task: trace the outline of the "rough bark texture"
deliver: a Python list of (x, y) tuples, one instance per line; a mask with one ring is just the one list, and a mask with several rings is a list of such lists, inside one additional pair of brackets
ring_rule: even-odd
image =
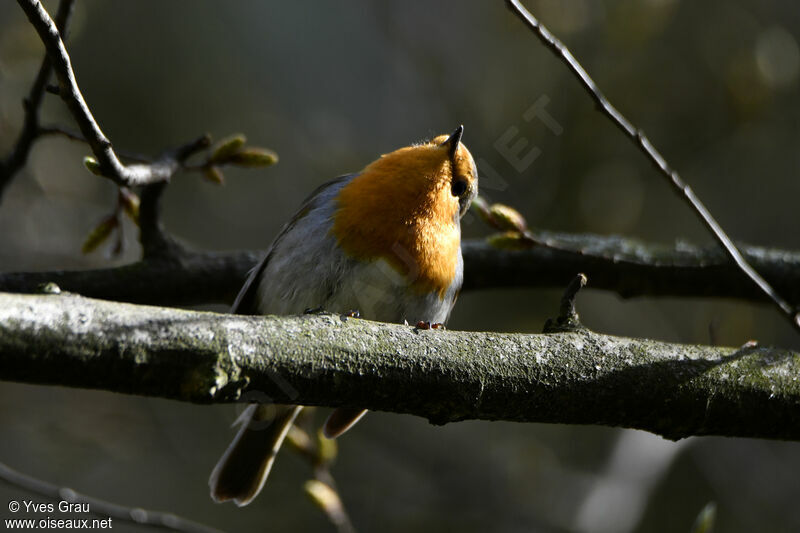
[(723, 348), (682, 345), (601, 335), (585, 330), (536, 335), (423, 330), (331, 315), (310, 315), (295, 317), (244, 317), (106, 302), (73, 295), (0, 295), (0, 379), (41, 384), (80, 387), (206, 403), (242, 400), (358, 407), (419, 415), (437, 424), (469, 419), (613, 425), (643, 429), (674, 439), (695, 435), (722, 435), (800, 440), (800, 353), (774, 348)]
[[(511, 287), (548, 287), (561, 289), (580, 271), (592, 279), (591, 288), (614, 291), (624, 297), (648, 295), (661, 296), (722, 297), (766, 301), (763, 295), (726, 257), (717, 246), (699, 247), (686, 244), (661, 245), (615, 236), (548, 233), (542, 232), (537, 236), (550, 246), (516, 250), (500, 250), (483, 241), (473, 240), (464, 242), (465, 290)], [(164, 258), (154, 258), (121, 267), (83, 271), (67, 271), (0, 273), (0, 292), (34, 292), (40, 284), (53, 281), (65, 290), (96, 298), (145, 304), (178, 306), (217, 302), (230, 304), (241, 287), (248, 271), (256, 264), (262, 252), (256, 251), (221, 252), (184, 252)], [(788, 301), (800, 304), (800, 253), (789, 251), (740, 245), (748, 259)]]

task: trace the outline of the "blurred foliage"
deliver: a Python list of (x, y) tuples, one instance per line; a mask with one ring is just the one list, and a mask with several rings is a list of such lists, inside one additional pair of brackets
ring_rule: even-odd
[[(655, 241), (710, 242), (705, 230), (643, 157), (595, 108), (570, 74), (499, 2), (445, 0), (235, 3), (80, 0), (69, 46), (79, 83), (101, 126), (117, 148), (153, 155), (204, 132), (246, 131), (253, 144), (269, 146), (281, 155), (281, 164), (266, 171), (226, 167), (224, 190), (190, 176), (176, 176), (165, 195), (165, 227), (200, 249), (265, 248), (302, 199), (323, 181), (361, 168), (381, 153), (465, 125), (464, 141), (479, 163), (482, 196), (491, 204), (511, 205), (533, 229), (625, 234)], [(410, 417), (373, 413), (342, 439), (334, 471), (340, 496), (360, 531), (689, 531), (702, 505), (716, 501), (716, 531), (800, 531), (797, 472), (800, 467), (799, 444), (707, 438), (681, 445), (623, 430), (469, 422), (436, 428)], [(800, 250), (796, 226), (800, 193), (799, 12), (793, 2), (742, 0), (528, 0), (527, 6), (569, 46), (613, 103), (646, 133), (735, 239)], [(262, 496), (246, 509), (214, 505), (207, 496), (207, 475), (232, 434), (233, 406), (202, 407), (84, 391), (45, 389), (2, 383), (0, 387), (0, 458), (20, 470), (131, 505), (167, 509), (230, 531), (281, 530), (330, 531), (330, 524), (301, 496), (309, 465), (292, 453), (283, 453)], [(6, 270), (98, 267), (135, 260), (140, 250), (131, 241), (118, 259), (79, 254), (85, 236), (116, 202), (116, 187), (83, 169), (85, 147), (57, 137), (40, 141), (0, 207), (0, 268)], [(623, 300), (587, 289), (578, 304), (585, 325), (604, 332), (693, 343), (708, 342), (710, 323), (718, 343), (738, 345), (750, 339), (798, 348), (798, 337), (770, 307), (697, 299)], [(14, 1), (0, 4), (0, 152), (7, 153), (22, 121), (21, 101), (37, 71), (43, 49)], [(536, 332), (557, 311), (560, 289), (463, 293), (450, 328)], [(72, 126), (59, 98), (47, 97), (43, 122)], [(463, 224), (466, 237), (484, 236), (490, 231), (470, 212)], [(542, 104), (557, 127), (530, 111)], [(130, 220), (122, 219), (127, 240), (136, 233)], [(18, 492), (0, 486), (7, 501)]]
[(710, 502), (702, 508), (695, 521), (691, 529), (691, 533), (713, 533), (716, 516), (716, 505), (714, 502)]

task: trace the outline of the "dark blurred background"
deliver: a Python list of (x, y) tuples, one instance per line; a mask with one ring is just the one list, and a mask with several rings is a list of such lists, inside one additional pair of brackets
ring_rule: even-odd
[[(101, 127), (118, 148), (149, 154), (209, 131), (216, 137), (243, 131), (252, 143), (277, 150), (281, 163), (265, 170), (226, 170), (227, 184), (221, 188), (190, 174), (176, 177), (165, 195), (166, 228), (199, 249), (264, 248), (310, 190), (336, 175), (358, 170), (381, 153), (465, 124), (465, 142), (481, 165), (485, 196), (517, 207), (533, 227), (560, 231), (616, 233), (659, 242), (709, 243), (708, 233), (639, 152), (600, 114), (569, 72), (497, 1), (184, 2), (79, 0), (68, 45), (79, 84)], [(597, 427), (471, 422), (435, 427), (416, 417), (373, 413), (343, 439), (333, 474), (359, 531), (515, 531), (658, 532), (688, 531), (697, 513), (710, 501), (717, 503), (719, 532), (800, 531), (800, 444), (743, 439), (695, 438), (673, 443), (643, 432)], [(800, 12), (794, 2), (762, 0), (539, 0), (527, 6), (572, 49), (612, 102), (649, 136), (735, 239), (766, 246), (800, 249), (797, 227), (800, 192), (800, 51)], [(105, 393), (0, 383), (0, 461), (36, 476), (127, 505), (168, 510), (228, 531), (331, 531), (331, 527), (301, 492), (309, 467), (293, 453), (282, 454), (262, 495), (246, 509), (210, 502), (206, 477), (232, 435), (235, 406), (206, 407)], [(79, 252), (87, 232), (114, 206), (115, 187), (87, 172), (80, 162), (88, 148), (56, 138), (40, 141), (0, 205), (0, 271), (98, 267), (129, 262), (139, 257), (134, 227), (126, 226), (128, 248), (121, 258)], [(595, 331), (689, 343), (708, 343), (710, 326), (720, 344), (739, 345), (750, 339), (797, 349), (800, 339), (771, 307), (723, 300), (651, 298), (623, 300), (613, 294), (587, 290), (578, 303), (584, 323)], [(44, 50), (17, 4), (6, 0), (0, 4), (0, 153), (8, 153), (22, 122), (21, 102), (35, 75)], [(463, 294), (449, 324), (452, 329), (539, 332), (545, 319), (556, 312), (560, 289), (488, 291)], [(539, 154), (525, 165), (513, 163), (499, 147), (524, 137)], [(74, 127), (59, 98), (47, 97), (43, 122)], [(464, 223), (467, 237), (484, 237), (489, 231), (472, 215)], [(543, 105), (559, 128), (524, 114), (535, 104)], [(0, 501), (24, 497), (20, 490), (0, 485)]]

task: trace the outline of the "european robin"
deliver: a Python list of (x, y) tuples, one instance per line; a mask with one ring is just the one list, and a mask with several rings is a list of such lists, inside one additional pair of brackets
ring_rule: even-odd
[[(345, 175), (321, 185), (306, 200), (274, 240), (260, 264), (253, 270), (233, 305), (233, 312), (241, 314), (300, 314), (310, 308), (322, 308), (330, 312), (347, 313), (357, 309), (362, 317), (376, 321), (445, 324), (460, 290), (463, 278), (460, 221), (477, 192), (477, 171), (472, 156), (461, 142), (464, 126), (460, 126), (449, 136), (444, 135), (385, 154), (356, 174)], [(302, 406), (250, 404), (239, 419), (241, 428), (213, 471), (209, 480), (212, 498), (218, 502), (233, 500), (239, 507), (248, 504), (263, 487), (280, 446)], [(323, 431), (331, 439), (352, 426), (366, 410), (339, 408), (328, 418)]]

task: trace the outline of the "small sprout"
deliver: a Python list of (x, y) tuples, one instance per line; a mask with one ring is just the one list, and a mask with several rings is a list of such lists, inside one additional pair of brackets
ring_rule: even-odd
[(203, 175), (207, 180), (220, 185), (224, 184), (224, 176), (221, 171), (219, 167), (214, 165), (210, 165), (203, 169)]
[(140, 200), (139, 196), (126, 187), (121, 187), (119, 190), (119, 202), (122, 207), (124, 212), (138, 225), (139, 223), (139, 218)]
[(524, 233), (527, 229), (527, 224), (523, 216), (515, 209), (507, 205), (496, 203), (491, 205), (483, 198), (479, 196), (472, 201), (472, 208), (485, 223), (501, 231), (514, 231)]
[(338, 446), (335, 439), (329, 439), (325, 437), (321, 429), (317, 434), (317, 461), (321, 464), (326, 464), (332, 462), (336, 457), (338, 453)]
[(265, 167), (275, 164), (278, 160), (277, 154), (273, 151), (261, 148), (249, 147), (240, 150), (230, 156), (227, 161), (232, 164), (242, 167), (251, 168)]
[(304, 483), (304, 490), (314, 504), (324, 511), (328, 516), (335, 517), (342, 517), (344, 514), (344, 508), (341, 500), (336, 490), (321, 481), (315, 480), (309, 480)]
[(52, 282), (41, 283), (37, 288), (37, 292), (44, 294), (52, 294), (54, 295), (62, 293), (60, 287), (56, 283)]
[(112, 215), (103, 219), (89, 234), (85, 240), (81, 248), (82, 253), (87, 254), (92, 252), (110, 236), (112, 232), (118, 225), (118, 220), (116, 216)]
[(238, 152), (244, 145), (246, 138), (243, 134), (235, 134), (218, 141), (211, 150), (211, 155), (209, 159), (209, 163), (223, 163), (228, 161), (232, 155)]
[(492, 235), (487, 238), (487, 242), (494, 248), (512, 250), (517, 250), (529, 247), (529, 243), (523, 234), (515, 231), (508, 231), (506, 232)]
[(90, 156), (85, 156), (83, 162), (87, 169), (95, 175), (102, 176), (100, 165), (94, 157)]
[(286, 437), (290, 445), (300, 451), (311, 454), (314, 453), (313, 443), (310, 437), (306, 432), (295, 425), (292, 424)]
[(484, 198), (480, 196), (476, 196), (473, 200), (471, 207), (486, 224), (492, 225), (490, 213), (489, 205)]
[(712, 501), (706, 504), (696, 517), (691, 529), (691, 533), (712, 533), (715, 525), (717, 508), (716, 503)]
[(502, 231), (514, 231), (523, 232), (527, 229), (527, 225), (525, 219), (518, 211), (511, 207), (503, 204), (493, 204), (489, 210), (489, 215), (492, 221), (493, 226)]

